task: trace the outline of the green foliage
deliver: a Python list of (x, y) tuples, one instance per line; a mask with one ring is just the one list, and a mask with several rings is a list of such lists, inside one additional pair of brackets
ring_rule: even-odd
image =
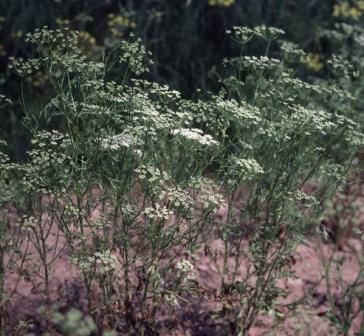
[[(20, 222), (18, 236), (29, 240), (37, 252), (40, 261), (35, 270), (42, 277), (45, 299), (50, 302), (50, 284), (53, 266), (57, 259), (57, 248), (48, 245), (45, 224), (57, 226), (64, 237), (73, 262), (82, 276), (89, 303), (93, 301), (93, 285), (98, 285), (102, 292), (98, 307), (101, 311), (110, 310), (117, 301), (125, 310), (124, 326), (141, 334), (156, 328), (157, 308), (166, 303), (171, 311), (191, 293), (200, 294), (194, 268), (194, 253), (203, 247), (218, 270), (221, 281), (220, 293), (232, 292), (235, 298), (233, 305), (222, 310), (219, 314), (234, 313), (236, 331), (244, 336), (253, 325), (259, 312), (271, 310), (279, 293), (275, 284), (288, 273), (293, 247), (318, 218), (324, 202), (346, 175), (357, 151), (364, 144), (361, 129), (351, 115), (351, 105), (355, 99), (349, 91), (326, 83), (311, 83), (298, 78), (287, 55), (302, 55), (296, 48), (279, 42), (283, 30), (261, 26), (254, 28), (236, 28), (233, 35), (241, 48), (257, 39), (265, 42), (265, 55), (257, 57), (243, 55), (225, 60), (226, 74), (221, 80), (222, 86), (216, 95), (201, 91), (201, 97), (195, 100), (182, 100), (180, 93), (159, 84), (136, 78), (148, 71), (147, 52), (139, 40), (128, 42), (124, 41), (101, 62), (92, 60), (82, 53), (79, 43), (80, 34), (68, 29), (51, 30), (47, 28), (38, 29), (26, 37), (37, 49), (38, 55), (29, 60), (13, 58), (11, 66), (15, 72), (22, 74), (40, 70), (48, 75), (52, 97), (35, 113), (27, 111), (24, 122), (33, 139), (25, 162), (16, 164), (5, 161), (0, 164), (0, 171), (9, 175), (11, 190), (9, 198), (1, 204), (1, 212), (12, 202)], [(58, 316), (65, 333), (70, 333), (75, 323), (82, 327), (82, 336), (93, 330), (80, 312), (72, 311), (65, 316)], [(252, 266), (244, 278), (237, 272), (242, 260), (248, 260)], [(209, 240), (221, 240), (224, 246), (222, 255), (213, 252)], [(120, 326), (123, 317), (116, 314), (109, 321), (121, 333), (126, 331)], [(235, 201), (240, 188), (245, 188), (247, 196), (242, 205)], [(283, 58), (270, 57), (272, 48), (278, 48), (281, 43)], [(219, 219), (215, 215), (218, 210), (224, 210), (227, 214)], [(319, 186), (312, 193), (306, 190), (312, 185)], [(230, 258), (234, 260), (233, 266), (227, 263)], [(119, 73), (110, 79), (109, 73)], [(95, 216), (95, 206), (101, 209)], [(57, 131), (51, 126), (60, 125)]]

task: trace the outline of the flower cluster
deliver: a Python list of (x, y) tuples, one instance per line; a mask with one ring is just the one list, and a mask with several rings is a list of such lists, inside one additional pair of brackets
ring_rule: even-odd
[(116, 256), (109, 250), (104, 250), (100, 252), (96, 252), (94, 255), (94, 259), (96, 260), (97, 269), (97, 273), (98, 272), (102, 274), (108, 273), (114, 271), (118, 266), (118, 260)]
[(201, 177), (197, 178), (192, 178), (189, 184), (189, 186), (195, 194), (195, 199), (197, 203), (201, 204), (204, 210), (209, 210), (214, 211), (224, 206), (225, 202), (224, 198), (220, 191), (219, 187), (213, 180), (206, 177)]
[(74, 217), (72, 216), (77, 217), (84, 216), (86, 215), (86, 211), (83, 209), (79, 209), (81, 208), (77, 207), (71, 203), (66, 203), (64, 207), (64, 212), (63, 212), (65, 216)]
[(118, 150), (121, 148), (127, 148), (135, 144), (136, 143), (136, 139), (134, 139), (132, 135), (126, 133), (122, 133), (122, 134), (115, 135), (106, 137), (101, 140), (101, 148), (105, 150)]
[(243, 57), (239, 57), (228, 59), (230, 60), (225, 60), (225, 65), (227, 62), (239, 68), (246, 69), (246, 68), (251, 69), (255, 71), (260, 70), (265, 70), (274, 69), (280, 64), (280, 60), (278, 59), (272, 58), (265, 56), (241, 56)]
[(80, 51), (78, 47), (79, 41), (79, 32), (71, 30), (67, 27), (66, 28), (53, 30), (48, 28), (46, 25), (42, 28), (36, 28), (33, 33), (26, 34), (26, 41), (42, 48), (42, 50), (52, 53), (54, 52), (79, 53)]
[(171, 132), (173, 135), (177, 135), (183, 138), (198, 144), (205, 146), (214, 146), (219, 145), (217, 141), (213, 139), (213, 137), (207, 134), (204, 134), (202, 130), (194, 128), (179, 128), (181, 129), (176, 129)]
[(50, 132), (43, 131), (38, 133), (32, 140), (32, 145), (35, 147), (28, 153), (30, 159), (28, 163), (22, 166), (23, 178), (23, 183), (24, 187), (30, 190), (44, 192), (51, 192), (46, 188), (52, 186), (55, 190), (58, 189), (63, 190), (70, 171), (70, 163), (72, 160), (67, 151), (70, 144), (69, 139), (60, 132), (54, 130)]
[(327, 63), (336, 76), (341, 76), (345, 78), (349, 79), (352, 74), (353, 74), (354, 70), (353, 64), (351, 63), (341, 55), (332, 55), (330, 59), (327, 62)]
[[(257, 93), (257, 97), (261, 98), (261, 103), (267, 105), (267, 108), (274, 102), (279, 104), (283, 107), (287, 107), (293, 105), (298, 97), (304, 97), (308, 95), (312, 96), (319, 95), (322, 97), (333, 94), (333, 90), (330, 90), (326, 87), (314, 84), (311, 84), (293, 76), (291, 72), (287, 71), (283, 71), (278, 76), (274, 78), (270, 78), (265, 81), (265, 90), (262, 90)], [(283, 111), (277, 111), (278, 115)]]
[[(224, 119), (221, 114), (216, 113), (216, 106), (211, 102), (203, 100), (191, 101), (180, 101), (178, 110), (173, 117), (173, 120), (177, 120), (181, 126), (187, 128), (193, 123), (206, 125), (205, 126), (209, 134), (213, 136), (215, 140), (219, 138), (219, 134), (225, 129), (226, 123)], [(175, 123), (173, 128), (176, 128)]]
[(293, 89), (298, 92), (302, 91), (306, 93), (307, 92), (319, 94), (323, 94), (323, 89), (318, 85), (312, 84), (304, 81), (298, 78), (293, 76), (290, 72), (285, 72), (285, 71), (281, 73), (279, 78), (274, 80), (275, 79), (270, 79), (269, 81), (272, 86), (277, 84), (282, 85), (285, 87)]
[(230, 159), (230, 173), (231, 177), (233, 177), (239, 181), (236, 182), (246, 181), (250, 181), (256, 179), (260, 175), (264, 173), (264, 171), (257, 161), (252, 158), (244, 159), (233, 156)]
[(186, 218), (190, 218), (192, 214), (191, 211), (194, 204), (192, 197), (189, 194), (187, 190), (184, 190), (177, 186), (173, 186), (163, 190), (159, 197), (161, 201), (165, 199), (167, 203), (168, 201), (168, 206), (172, 207), (175, 210), (180, 214)]
[(290, 108), (293, 112), (290, 119), (297, 128), (299, 130), (306, 135), (310, 135), (316, 132), (324, 135), (336, 126), (331, 120), (331, 115), (327, 112), (323, 110), (313, 110), (307, 109), (300, 105), (295, 105)]
[(255, 36), (263, 39), (267, 41), (276, 39), (280, 36), (285, 34), (284, 30), (274, 27), (268, 27), (264, 25), (260, 25), (262, 26), (257, 26), (253, 28), (242, 26), (234, 26), (233, 31), (227, 30), (227, 34), (233, 34), (237, 41), (244, 44), (248, 42)]
[(236, 100), (233, 99), (229, 100), (217, 100), (217, 107), (222, 111), (226, 113), (231, 116), (233, 120), (246, 123), (246, 125), (257, 125), (261, 120), (261, 114), (258, 108), (247, 103), (242, 100), (239, 104)]
[(20, 58), (9, 57), (9, 63), (8, 67), (9, 69), (14, 71), (20, 76), (26, 76), (31, 74), (39, 70), (41, 66), (40, 60), (36, 58), (24, 60), (24, 59), (20, 57)]
[(292, 42), (288, 41), (282, 41), (281, 45), (281, 49), (283, 53), (284, 58), (287, 60), (299, 60), (303, 57), (304, 57), (306, 53), (296, 44)]
[(300, 206), (308, 208), (313, 207), (319, 204), (318, 200), (312, 195), (310, 195), (306, 193), (301, 190), (297, 190), (294, 192), (289, 193), (289, 196), (293, 202)]
[[(121, 62), (127, 65), (128, 69), (136, 75), (140, 75), (144, 73), (149, 71), (149, 68), (145, 65), (145, 61), (147, 56), (151, 56), (151, 52), (147, 52), (140, 38), (139, 38), (134, 42), (121, 41), (120, 49), (122, 53), (120, 59)], [(153, 62), (149, 61), (150, 65)]]
[(237, 41), (238, 42), (242, 44), (244, 44), (250, 41), (252, 38), (254, 34), (252, 29), (244, 26), (234, 26), (232, 30), (228, 30), (225, 32), (229, 35), (231, 35), (232, 34)]
[(139, 207), (134, 204), (123, 202), (122, 207), (121, 205), (121, 210), (123, 218), (123, 220), (130, 221), (137, 217), (140, 212), (140, 211)]
[(22, 219), (23, 221), (23, 228), (30, 231), (34, 229), (38, 223), (38, 219), (33, 216), (23, 215)]
[(94, 253), (93, 255), (84, 257), (75, 256), (72, 258), (73, 262), (77, 264), (80, 269), (84, 272), (95, 272), (97, 276), (102, 276), (107, 275), (115, 271), (119, 264), (117, 257), (109, 250), (103, 250)]
[(189, 260), (185, 259), (176, 264), (176, 268), (181, 274), (181, 278), (182, 276), (183, 280), (193, 280), (197, 277), (196, 276), (193, 265)]
[(164, 171), (162, 171), (158, 168), (150, 165), (140, 165), (135, 171), (138, 175), (140, 179), (140, 180), (144, 180), (151, 184), (158, 182), (166, 183), (170, 181), (171, 179), (169, 175)]
[(154, 220), (155, 221), (159, 220), (163, 221), (167, 221), (174, 212), (166, 207), (157, 203), (152, 207), (147, 207), (143, 210), (143, 214), (150, 220)]
[(146, 95), (137, 95), (134, 97), (134, 101), (137, 105), (137, 109), (134, 110), (134, 114), (132, 117), (132, 122), (136, 124), (136, 125), (145, 126), (144, 131), (150, 135), (157, 135), (159, 130), (170, 129), (173, 122), (169, 115), (164, 114), (160, 113), (157, 109), (152, 103), (148, 102)]
[(355, 129), (349, 129), (347, 133), (344, 138), (347, 143), (355, 148), (359, 148), (357, 149), (363, 148), (364, 144), (364, 133)]
[(357, 43), (362, 47), (364, 47), (364, 34), (361, 34), (357, 36), (356, 35), (354, 39), (356, 43)]
[(140, 165), (135, 171), (138, 176), (140, 180), (144, 182), (146, 186), (150, 191), (153, 196), (160, 198), (160, 195), (165, 191), (166, 187), (171, 181), (171, 177), (164, 171), (162, 171), (158, 168), (151, 165)]
[[(87, 79), (87, 76), (91, 77), (100, 76), (103, 74), (105, 63), (92, 61), (87, 61), (85, 56), (81, 56), (76, 54), (69, 54), (61, 56), (56, 54), (52, 57), (57, 62), (60, 67), (59, 71), (67, 71), (71, 73), (82, 73)], [(56, 76), (59, 76), (59, 72), (55, 71), (54, 73), (50, 73)]]
[(274, 27), (268, 27), (264, 25), (260, 25), (262, 26), (257, 26), (253, 28), (253, 31), (255, 35), (265, 40), (272, 40), (277, 38), (280, 36), (285, 34), (284, 30)]
[(149, 95), (152, 95), (165, 102), (177, 101), (181, 97), (181, 93), (180, 92), (175, 90), (171, 90), (168, 85), (161, 85), (157, 83), (146, 81), (148, 80), (132, 79), (131, 81), (136, 87), (140, 88), (144, 91), (148, 92)]

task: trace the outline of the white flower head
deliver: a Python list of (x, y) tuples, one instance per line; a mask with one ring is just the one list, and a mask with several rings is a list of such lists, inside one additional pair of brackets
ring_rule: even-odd
[(211, 135), (205, 134), (204, 134), (202, 130), (194, 128), (181, 128), (172, 130), (172, 135), (178, 135), (188, 140), (190, 140), (205, 146), (214, 146), (218, 144), (218, 143)]
[(135, 144), (136, 142), (133, 136), (129, 134), (125, 133), (124, 133), (116, 135), (110, 136), (109, 136), (101, 140), (101, 147), (105, 150), (118, 150), (121, 148), (127, 148)]
[(101, 276), (109, 274), (114, 272), (117, 268), (119, 264), (117, 257), (109, 250), (105, 250), (96, 252), (92, 255), (87, 257), (82, 257), (80, 258), (75, 255), (72, 259), (80, 268), (82, 271), (89, 272), (96, 272), (96, 275)]
[(253, 180), (259, 175), (264, 173), (263, 169), (255, 159), (251, 158), (238, 158), (234, 156), (233, 155), (230, 159), (231, 165), (231, 171), (232, 175), (236, 177), (245, 181), (249, 181)]
[(174, 211), (170, 210), (164, 206), (162, 206), (157, 203), (152, 207), (146, 207), (143, 212), (145, 216), (149, 218), (151, 220), (158, 220), (167, 221), (171, 215), (173, 215)]
[(186, 280), (194, 280), (196, 277), (195, 270), (194, 272), (194, 267), (192, 263), (186, 259), (184, 259), (176, 264), (176, 268), (179, 272), (180, 271), (182, 277)]

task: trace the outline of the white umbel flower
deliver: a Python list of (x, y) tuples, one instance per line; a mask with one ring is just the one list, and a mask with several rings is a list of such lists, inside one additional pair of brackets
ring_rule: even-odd
[(196, 276), (194, 271), (194, 267), (192, 263), (186, 259), (183, 260), (177, 263), (176, 268), (176, 269), (180, 271), (182, 276), (185, 280), (194, 280)]
[(123, 147), (127, 148), (134, 144), (136, 140), (129, 134), (123, 133), (117, 135), (109, 136), (101, 140), (101, 147), (106, 150), (118, 150)]
[(180, 129), (176, 129), (172, 130), (172, 134), (181, 136), (188, 140), (190, 140), (206, 146), (213, 146), (218, 144), (219, 143), (215, 140), (214, 140), (212, 136), (207, 134), (204, 134), (202, 130), (194, 128), (178, 128)]

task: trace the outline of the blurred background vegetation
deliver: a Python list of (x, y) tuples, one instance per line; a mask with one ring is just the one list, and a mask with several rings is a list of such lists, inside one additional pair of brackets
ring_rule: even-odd
[[(280, 28), (286, 31), (286, 39), (295, 43), (308, 53), (296, 70), (301, 77), (319, 81), (328, 81), (347, 89), (358, 99), (353, 111), (361, 118), (362, 113), (364, 84), (363, 77), (364, 62), (363, 57), (364, 37), (363, 33), (364, 1), (360, 0), (205, 0), (12, 0), (0, 0), (0, 93), (12, 99), (15, 103), (8, 107), (0, 110), (0, 137), (9, 142), (13, 158), (21, 160), (27, 147), (27, 135), (22, 127), (21, 120), (24, 109), (36, 109), (49, 95), (46, 75), (40, 72), (19, 79), (7, 69), (9, 56), (24, 57), (32, 57), (32, 51), (24, 41), (26, 33), (38, 27), (46, 26), (53, 28), (69, 26), (80, 31), (82, 48), (91, 59), (102, 59), (105, 53), (118, 46), (121, 39), (129, 39), (132, 34), (142, 38), (144, 44), (153, 54), (154, 65), (150, 74), (151, 80), (164, 84), (181, 91), (183, 97), (193, 98), (199, 88), (213, 92), (217, 90), (217, 80), (224, 69), (218, 65), (222, 63), (223, 58), (240, 55), (240, 50), (225, 32), (235, 26), (254, 26), (263, 24)], [(261, 55), (263, 46), (258, 43), (251, 43), (243, 53), (250, 55)], [(336, 55), (344, 61), (335, 66), (334, 71), (326, 65), (332, 55)], [(347, 61), (352, 69), (350, 76), (339, 67)]]

